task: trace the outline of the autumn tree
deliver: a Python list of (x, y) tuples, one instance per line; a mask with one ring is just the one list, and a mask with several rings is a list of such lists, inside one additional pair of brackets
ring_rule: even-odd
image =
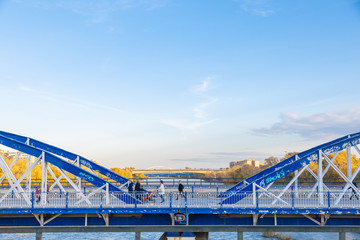
[(281, 161), (291, 157), (294, 155), (298, 154), (298, 152), (286, 152), (284, 156), (281, 160)]
[(264, 161), (264, 163), (263, 168), (267, 168), (276, 164), (281, 161), (276, 157), (272, 156), (267, 158)]

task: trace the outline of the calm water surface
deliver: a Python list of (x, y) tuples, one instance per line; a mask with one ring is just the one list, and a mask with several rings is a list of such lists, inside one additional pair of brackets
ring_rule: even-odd
[[(90, 240), (128, 240), (135, 239), (135, 233), (43, 233), (43, 240), (83, 240), (81, 239)], [(295, 240), (338, 240), (338, 233), (283, 233), (289, 235)], [(0, 234), (0, 240), (30, 240), (35, 239), (35, 234)], [(232, 240), (237, 239), (236, 233), (210, 233), (209, 238), (211, 240)], [(244, 239), (259, 240), (265, 240), (276, 239), (274, 238), (266, 238), (262, 237), (262, 233), (244, 233)], [(159, 239), (162, 233), (141, 233), (141, 240), (155, 240)], [(360, 239), (360, 233), (347, 233), (346, 238), (347, 240)]]

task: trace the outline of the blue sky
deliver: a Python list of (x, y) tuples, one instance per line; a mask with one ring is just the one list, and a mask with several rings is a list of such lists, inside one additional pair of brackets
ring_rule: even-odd
[(55, 1), (37, 0), (0, 0), (0, 74), (1, 130), (32, 137), (96, 160), (108, 167), (128, 167), (145, 168), (153, 166), (184, 167), (227, 167), (230, 161), (254, 158), (261, 161), (268, 156), (282, 156), (289, 151), (301, 151), (337, 137), (360, 131), (360, 1), (350, 0), (277, 0), (102, 0), (59, 0)]

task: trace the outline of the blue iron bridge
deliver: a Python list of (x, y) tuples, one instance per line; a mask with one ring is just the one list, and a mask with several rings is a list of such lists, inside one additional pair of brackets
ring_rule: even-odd
[[(360, 193), (354, 181), (360, 170), (360, 166), (352, 166), (351, 154), (359, 155), (360, 133), (350, 134), (304, 151), (258, 173), (223, 191), (217, 188), (193, 189), (182, 194), (168, 189), (164, 196), (166, 200), (162, 202), (156, 189), (145, 189), (140, 192), (128, 192), (127, 187), (131, 181), (84, 157), (34, 139), (6, 132), (0, 130), (0, 144), (19, 152), (9, 164), (0, 155), (0, 167), (3, 173), (0, 178), (0, 183), (7, 180), (9, 187), (0, 190), (0, 226), (46, 226), (145, 225), (182, 225), (186, 226), (213, 225), (288, 225), (292, 226), (303, 225), (345, 225), (356, 226), (360, 224)], [(329, 169), (333, 169), (344, 181), (337, 186), (327, 186), (323, 180)], [(12, 171), (13, 167), (23, 154), (26, 154), (27, 167), (23, 175), (17, 179)], [(347, 172), (343, 173), (334, 163), (340, 151), (345, 151), (347, 158)], [(31, 173), (38, 164), (41, 168), (42, 176), (40, 188), (31, 185)], [(298, 179), (306, 170), (317, 182), (311, 186), (299, 186)], [(292, 173), (292, 177), (286, 185), (279, 186), (273, 183)], [(83, 191), (82, 182), (90, 183), (93, 187)], [(317, 166), (317, 171), (312, 171), (308, 166), (312, 163)], [(47, 180), (49, 173), (54, 180), (50, 185)], [(69, 174), (76, 176), (76, 182), (70, 178)]]

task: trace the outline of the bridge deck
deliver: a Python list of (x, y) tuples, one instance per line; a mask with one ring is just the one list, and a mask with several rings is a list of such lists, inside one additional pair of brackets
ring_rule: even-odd
[[(143, 202), (142, 204), (128, 204), (119, 199), (128, 195), (121, 192), (114, 192), (108, 195), (102, 192), (89, 194), (86, 201), (77, 193), (67, 193), (51, 192), (47, 194), (47, 202), (44, 204), (38, 199), (35, 193), (27, 193), (31, 201), (31, 205), (21, 198), (18, 198), (13, 194), (8, 195), (0, 204), (2, 211), (11, 212), (11, 209), (17, 209), (13, 212), (19, 213), (31, 210), (35, 211), (40, 209), (43, 211), (49, 209), (50, 212), (56, 209), (77, 209), (81, 208), (85, 212), (89, 211), (94, 212), (90, 209), (112, 209), (118, 212), (134, 211), (139, 212), (145, 212), (154, 211), (174, 209), (187, 209), (195, 212), (210, 213), (222, 209), (232, 209), (232, 212), (243, 213), (249, 213), (249, 209), (253, 212), (262, 209), (266, 209), (271, 212), (282, 212), (282, 214), (293, 214), (295, 209), (298, 213), (304, 211), (314, 212), (329, 211), (334, 212), (339, 211), (339, 214), (360, 214), (360, 197), (349, 190), (339, 203), (334, 202), (341, 193), (341, 191), (336, 191), (310, 194), (306, 189), (295, 193), (291, 191), (286, 192), (281, 198), (276, 198), (260, 191), (256, 192), (255, 197), (252, 192), (235, 194), (235, 198), (241, 199), (233, 204), (223, 204), (222, 199), (226, 198), (228, 194), (213, 192), (188, 192), (183, 196), (179, 196), (177, 192), (167, 192), (165, 195), (165, 201), (161, 202), (159, 195), (155, 192), (148, 194), (132, 194), (132, 197), (136, 198)], [(274, 190), (270, 192), (276, 196), (280, 191)], [(117, 195), (124, 195), (120, 197)]]

